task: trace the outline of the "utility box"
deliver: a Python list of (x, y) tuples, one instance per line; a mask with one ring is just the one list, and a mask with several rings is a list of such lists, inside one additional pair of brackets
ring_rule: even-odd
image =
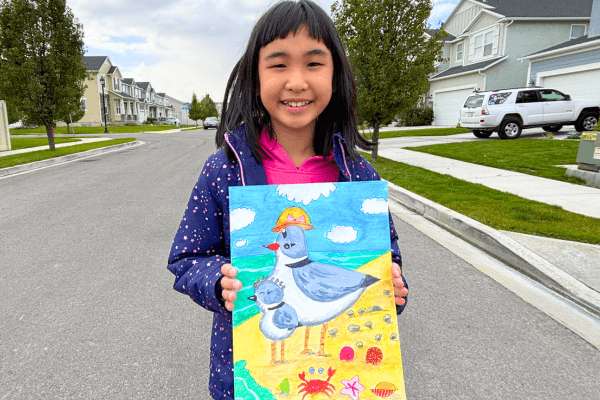
[(596, 132), (583, 132), (581, 136), (579, 148), (577, 157), (578, 169), (595, 172), (600, 172), (600, 135)]
[(6, 104), (4, 100), (0, 100), (0, 151), (4, 151), (11, 150), (10, 133), (8, 125), (8, 117)]

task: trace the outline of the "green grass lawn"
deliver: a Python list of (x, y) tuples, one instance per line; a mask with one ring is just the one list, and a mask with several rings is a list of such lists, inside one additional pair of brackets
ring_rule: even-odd
[(395, 184), (495, 229), (536, 235), (553, 238), (596, 244), (600, 244), (600, 219), (589, 217), (566, 211), (559, 207), (526, 199), (480, 185), (460, 180), (450, 176), (437, 173), (380, 157), (373, 165), (383, 178)]
[[(11, 138), (11, 146), (12, 150), (16, 150), (21, 149), (42, 146), (48, 146), (48, 138), (35, 138)], [(79, 139), (63, 138), (55, 138), (55, 144), (74, 142), (80, 141)]]
[[(457, 134), (470, 132), (470, 130), (463, 128), (440, 128), (438, 129), (435, 128), (431, 129), (425, 129), (411, 130), (397, 131), (379, 132), (379, 139), (400, 137), (417, 136), (445, 136)], [(370, 140), (372, 136), (372, 133), (364, 133), (363, 135), (366, 139)]]
[(5, 168), (27, 163), (38, 161), (70, 154), (113, 145), (135, 141), (135, 138), (124, 138), (122, 139), (116, 139), (71, 146), (67, 147), (57, 148), (54, 151), (50, 150), (43, 150), (0, 157), (0, 168)]
[[(135, 126), (108, 126), (108, 133), (134, 133), (177, 129), (179, 128), (172, 125), (160, 125), (156, 126), (148, 125), (139, 125)], [(84, 134), (104, 134), (104, 126), (98, 126), (96, 127), (75, 127), (75, 135)], [(45, 126), (32, 129), (10, 129), (10, 134), (13, 135), (42, 134), (46, 134)], [(71, 129), (67, 130), (66, 126), (55, 128), (55, 134), (72, 134)]]
[(459, 143), (454, 143), (414, 147), (407, 147), (407, 149), (481, 165), (523, 173), (556, 180), (585, 185), (585, 181), (579, 178), (567, 177), (565, 168), (554, 166), (559, 165), (575, 164), (580, 141), (570, 140), (520, 139), (518, 140), (506, 140), (478, 141)]

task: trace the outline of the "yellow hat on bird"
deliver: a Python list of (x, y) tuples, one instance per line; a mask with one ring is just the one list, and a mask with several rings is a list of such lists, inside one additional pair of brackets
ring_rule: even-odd
[(306, 211), (299, 207), (289, 207), (282, 212), (277, 221), (275, 228), (272, 229), (273, 232), (279, 232), (283, 229), (289, 226), (299, 226), (306, 230), (310, 230), (314, 228), (310, 223), (310, 219)]

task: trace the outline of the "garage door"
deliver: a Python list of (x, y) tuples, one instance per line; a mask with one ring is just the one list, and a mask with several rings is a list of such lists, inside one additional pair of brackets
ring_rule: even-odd
[(600, 68), (591, 70), (566, 74), (544, 77), (540, 79), (540, 85), (549, 88), (558, 90), (569, 95), (575, 99), (590, 99), (600, 101)]
[(458, 122), (460, 110), (467, 97), (472, 94), (474, 89), (463, 89), (459, 90), (456, 90), (438, 93), (435, 95), (434, 104), (434, 120), (433, 125), (441, 125), (456, 126)]

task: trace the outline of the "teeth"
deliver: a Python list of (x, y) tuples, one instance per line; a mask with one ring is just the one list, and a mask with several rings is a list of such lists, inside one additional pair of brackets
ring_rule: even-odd
[(306, 105), (310, 103), (310, 101), (307, 101), (303, 102), (284, 102), (284, 104), (294, 107), (298, 107)]

